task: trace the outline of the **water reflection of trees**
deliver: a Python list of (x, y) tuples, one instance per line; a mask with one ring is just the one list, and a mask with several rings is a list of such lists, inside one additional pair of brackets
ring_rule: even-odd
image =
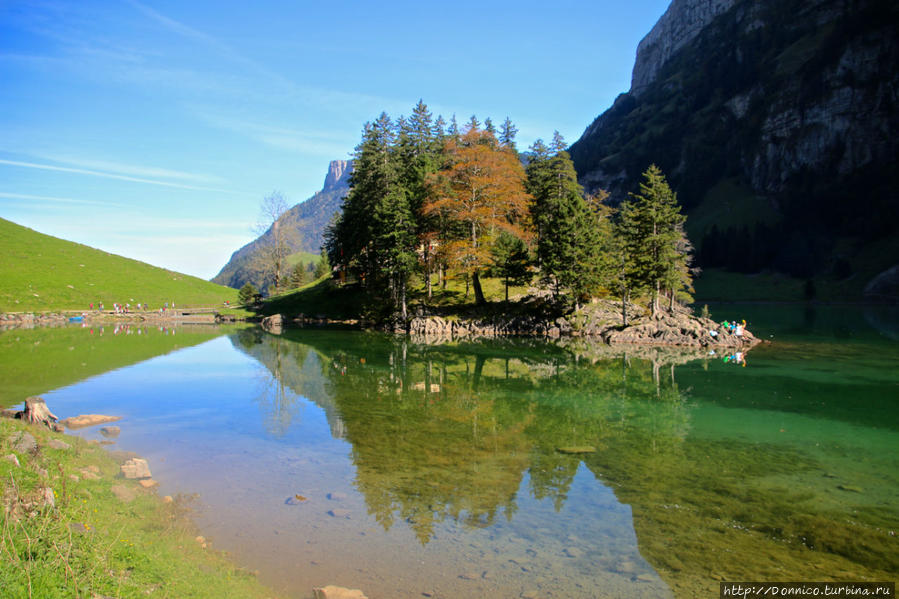
[[(516, 497), (527, 474), (529, 494), (562, 509), (581, 462), (622, 501), (630, 505), (641, 553), (680, 596), (707, 595), (717, 588), (714, 576), (732, 580), (775, 579), (784, 572), (805, 572), (811, 555), (829, 571), (849, 572), (856, 579), (883, 579), (899, 569), (899, 558), (882, 532), (894, 528), (894, 510), (856, 510), (850, 515), (821, 508), (806, 490), (779, 487), (770, 481), (821, 467), (795, 447), (709, 436), (709, 431), (690, 436), (692, 405), (678, 383), (678, 365), (706, 358), (698, 352), (652, 348), (615, 349), (578, 340), (552, 344), (522, 339), (430, 345), (370, 333), (287, 332), (301, 343), (259, 335), (247, 349), (270, 369), (279, 370), (283, 383), (323, 407), (332, 426), (351, 442), (357, 485), (374, 517), (386, 528), (404, 520), (423, 544), (433, 537), (437, 523), (449, 519), (467, 526), (484, 526), (516, 514)], [(574, 455), (558, 452), (559, 447), (592, 446), (596, 452)]]
[[(349, 334), (299, 333), (302, 343), (249, 331), (242, 333), (238, 344), (262, 361), (280, 383), (324, 406), (334, 429), (335, 418), (352, 448), (358, 486), (375, 518), (387, 529), (398, 520), (406, 521), (424, 544), (433, 536), (435, 523), (449, 518), (469, 526), (490, 526), (500, 514), (510, 519), (516, 510), (515, 498), (526, 472), (533, 497), (551, 499), (558, 510), (562, 507), (581, 459), (556, 451), (560, 447), (590, 445), (601, 455), (615, 445), (614, 438), (634, 429), (651, 431), (638, 451), (650, 455), (669, 451), (688, 431), (688, 413), (674, 375), (674, 365), (697, 357), (696, 352), (651, 350), (612, 351), (608, 346), (573, 341), (563, 345), (524, 340), (505, 340), (437, 345), (414, 343), (406, 338), (367, 334)], [(320, 358), (320, 371), (300, 373), (312, 347)], [(316, 378), (325, 382), (319, 393), (308, 393)]]

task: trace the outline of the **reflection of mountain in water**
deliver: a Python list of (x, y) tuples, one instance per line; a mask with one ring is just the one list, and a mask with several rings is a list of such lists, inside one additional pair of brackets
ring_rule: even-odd
[[(887, 541), (873, 532), (893, 525), (893, 512), (870, 510), (849, 515), (819, 508), (809, 493), (772, 484), (771, 480), (813, 470), (815, 462), (793, 447), (691, 435), (693, 407), (677, 385), (677, 366), (705, 356), (687, 351), (648, 348), (623, 351), (570, 339), (565, 345), (511, 339), (431, 345), (412, 343), (408, 338), (362, 333), (290, 330), (281, 338), (248, 331), (234, 337), (235, 344), (262, 362), (281, 383), (324, 408), (332, 428), (352, 444), (357, 484), (371, 512), (386, 529), (403, 519), (424, 544), (432, 538), (437, 523), (449, 519), (474, 527), (489, 527), (498, 517), (513, 518), (522, 481), (527, 474), (530, 494), (562, 508), (581, 462), (605, 485), (613, 488), (619, 500), (631, 505), (640, 551), (679, 595), (714, 592), (716, 576), (731, 580), (763, 580), (805, 571), (810, 560), (861, 579), (882, 579), (899, 564)], [(562, 453), (560, 447), (586, 453)], [(596, 564), (614, 571), (616, 564)]]

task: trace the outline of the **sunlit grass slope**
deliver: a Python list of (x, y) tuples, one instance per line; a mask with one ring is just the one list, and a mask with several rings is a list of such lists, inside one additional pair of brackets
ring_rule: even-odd
[(45, 235), (0, 218), (0, 312), (20, 312), (87, 309), (90, 303), (104, 303), (104, 307), (111, 309), (114, 303), (145, 303), (155, 310), (168, 301), (180, 306), (203, 305), (220, 305), (226, 300), (236, 303), (237, 291), (199, 278), (178, 273), (72, 242)]

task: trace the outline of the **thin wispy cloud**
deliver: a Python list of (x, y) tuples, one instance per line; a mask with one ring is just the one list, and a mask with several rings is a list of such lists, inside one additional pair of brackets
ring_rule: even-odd
[(102, 160), (63, 156), (47, 155), (42, 155), (38, 157), (54, 162), (66, 164), (75, 167), (129, 176), (158, 179), (172, 179), (197, 182), (198, 183), (228, 183), (222, 177), (148, 166), (127, 164)]
[(39, 195), (4, 192), (0, 192), (0, 199), (24, 200), (30, 205), (46, 203), (86, 205), (91, 205), (113, 207), (122, 207), (122, 204), (92, 200), (88, 200), (60, 197)]
[(5, 165), (26, 168), (85, 175), (131, 182), (181, 189), (243, 195), (243, 192), (217, 188), (191, 185), (141, 177), (137, 177), (95, 170), (81, 168), (67, 167), (29, 162), (0, 159), (0, 165)]

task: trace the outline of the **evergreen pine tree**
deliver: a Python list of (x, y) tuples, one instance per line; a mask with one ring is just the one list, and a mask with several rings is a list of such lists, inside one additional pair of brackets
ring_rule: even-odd
[(491, 255), (493, 263), (493, 274), (503, 279), (505, 290), (505, 300), (508, 301), (508, 290), (510, 285), (518, 286), (528, 284), (532, 277), (530, 270), (530, 258), (527, 246), (524, 241), (502, 230), (491, 250)]
[(660, 169), (652, 164), (643, 174), (644, 179), (637, 194), (631, 194), (632, 198), (622, 219), (626, 226), (622, 229), (624, 247), (632, 266), (633, 276), (651, 295), (650, 307), (653, 317), (659, 313), (659, 296), (666, 290), (676, 293), (689, 284), (691, 277), (686, 267), (690, 249), (682, 243), (686, 239), (682, 227), (686, 219), (680, 212), (675, 193), (671, 190)]
[(569, 155), (564, 150), (564, 141), (556, 131), (553, 144), (554, 153), (539, 139), (531, 148), (527, 170), (529, 191), (533, 196), (532, 214), (537, 232), (537, 259), (544, 281), (553, 285), (554, 295), (558, 298), (564, 289), (570, 292), (576, 305), (596, 291), (602, 283), (600, 222), (598, 214), (586, 203)]
[(518, 130), (514, 125), (509, 117), (506, 117), (501, 127), (499, 138), (500, 143), (504, 146), (516, 151), (515, 140)]

